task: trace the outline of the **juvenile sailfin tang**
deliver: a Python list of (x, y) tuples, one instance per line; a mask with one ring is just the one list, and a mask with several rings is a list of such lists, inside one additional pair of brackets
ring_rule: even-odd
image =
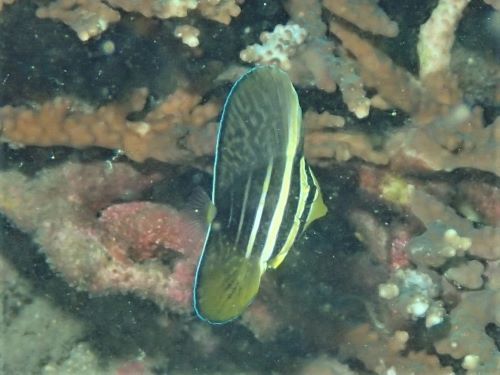
[(224, 323), (238, 317), (252, 301), (258, 292), (262, 275), (269, 268), (276, 268), (283, 260), (296, 239), (311, 221), (324, 215), (326, 211), (316, 179), (303, 156), (303, 131), (301, 121), (301, 111), (297, 95), (287, 74), (276, 67), (266, 66), (252, 69), (235, 83), (226, 100), (220, 124), (216, 149), (212, 194), (212, 199), (218, 214), (210, 225), (196, 272), (194, 290), (194, 309), (200, 318), (212, 323)]

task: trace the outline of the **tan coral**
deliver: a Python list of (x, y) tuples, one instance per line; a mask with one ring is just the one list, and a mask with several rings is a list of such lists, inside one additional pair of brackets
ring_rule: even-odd
[[(500, 117), (486, 127), (483, 118), (482, 110), (478, 108), (471, 110), (464, 106), (459, 106), (443, 116), (437, 117), (434, 121), (424, 126), (413, 121), (391, 133), (387, 134), (385, 144), (379, 145), (363, 131), (347, 130), (332, 131), (324, 128), (306, 135), (310, 138), (310, 154), (312, 159), (335, 159), (339, 161), (344, 161), (354, 157), (360, 158), (368, 162), (380, 165), (390, 165), (391, 169), (403, 172), (412, 169), (419, 171), (452, 171), (459, 168), (472, 168), (493, 173), (500, 177), (500, 165), (497, 148), (500, 141)], [(485, 212), (489, 220), (493, 223), (497, 215), (495, 205), (491, 205)]]
[(474, 256), (489, 260), (493, 260), (500, 259), (500, 248), (497, 243), (500, 243), (500, 228), (486, 226), (478, 229), (474, 228), (474, 224), (460, 216), (450, 207), (441, 202), (435, 197), (419, 189), (415, 189), (411, 196), (408, 206), (411, 212), (428, 228), (443, 223), (457, 232), (462, 237), (470, 239), (470, 247), (467, 248), (467, 252)]
[[(128, 12), (134, 12), (139, 13), (148, 18), (154, 18), (167, 19), (175, 17), (183, 18), (187, 16), (189, 11), (197, 9), (203, 17), (228, 25), (232, 19), (240, 14), (241, 10), (237, 2), (233, 0), (146, 0), (140, 1), (128, 0), (55, 0), (44, 6), (40, 6), (37, 11), (37, 17), (42, 18), (48, 18), (62, 21), (74, 30), (82, 41), (86, 41), (103, 33), (110, 24), (120, 20), (119, 9)], [(3, 3), (10, 3), (15, 0), (4, 0), (0, 5), (0, 11)]]
[[(465, 251), (469, 249), (471, 245), (470, 238), (460, 236), (457, 231), (447, 226), (440, 221), (434, 221), (427, 224), (427, 230), (421, 235), (413, 237), (409, 242), (406, 249), (410, 256), (412, 262), (420, 266), (426, 266), (437, 267), (441, 266), (450, 259), (456, 256), (463, 256)], [(455, 238), (461, 238), (460, 242), (455, 240)]]
[(294, 55), (296, 50), (305, 40), (308, 32), (297, 24), (290, 23), (286, 25), (277, 25), (272, 32), (263, 32), (260, 36), (261, 45), (255, 44), (247, 47), (239, 53), (241, 60), (248, 63), (269, 64), (277, 64), (282, 70), (289, 70), (291, 66), (290, 57)]
[(498, 11), (500, 11), (500, 0), (484, 0), (485, 3), (490, 5)]
[[(116, 103), (105, 105), (96, 110), (75, 100), (64, 98), (56, 98), (35, 109), (7, 106), (0, 109), (0, 125), (3, 140), (20, 145), (64, 145), (79, 148), (98, 146), (122, 151), (133, 160), (142, 161), (148, 158), (171, 162), (185, 162), (200, 154), (208, 152), (207, 147), (211, 149), (215, 138), (214, 124), (207, 125), (218, 113), (218, 105), (212, 102), (200, 105), (201, 97), (183, 90), (178, 90), (140, 121), (128, 121), (129, 106)], [(148, 91), (142, 90), (131, 99), (136, 103), (130, 106), (136, 109), (143, 104)], [(201, 144), (200, 131), (203, 137), (208, 136)]]
[(330, 31), (342, 41), (344, 47), (350, 51), (356, 58), (360, 68), (363, 81), (367, 86), (376, 88), (383, 99), (393, 106), (399, 108), (415, 117), (423, 117), (425, 121), (447, 110), (439, 103), (434, 100), (416, 78), (404, 69), (394, 64), (390, 58), (376, 49), (368, 42), (353, 32), (337, 23), (330, 22)]
[(331, 163), (331, 159), (342, 161), (346, 161), (354, 157), (358, 157), (364, 160), (368, 160), (376, 164), (387, 164), (389, 160), (387, 156), (382, 152), (374, 150), (367, 135), (362, 133), (344, 132), (329, 132), (311, 132), (306, 135), (305, 153), (309, 158), (317, 163), (321, 161)]
[(438, 299), (440, 292), (440, 287), (438, 283), (439, 277), (432, 271), (423, 269), (419, 270), (407, 269), (399, 269), (392, 274), (388, 282), (379, 285), (379, 296), (385, 300), (392, 314), (393, 320), (396, 316), (404, 321), (412, 320), (416, 320), (420, 318), (425, 318), (427, 327), (442, 323), (445, 313), (442, 302)]
[(294, 0), (288, 2), (286, 6), (292, 21), (304, 28), (308, 33), (308, 39), (297, 50), (291, 61), (289, 74), (295, 84), (305, 87), (315, 86), (327, 92), (334, 92), (339, 86), (344, 101), (350, 110), (358, 118), (364, 118), (368, 116), (371, 103), (367, 97), (357, 64), (347, 53), (343, 48), (333, 41), (325, 38), (326, 26), (321, 20), (322, 8), (319, 0), (310, 0), (304, 1)]
[(323, 0), (323, 6), (336, 15), (352, 23), (361, 29), (372, 33), (390, 37), (396, 37), (399, 31), (397, 23), (391, 20), (383, 10), (378, 6), (377, 1), (371, 0)]
[(343, 364), (333, 357), (325, 355), (320, 355), (319, 357), (313, 358), (309, 358), (302, 363), (296, 373), (298, 375), (310, 375), (314, 374), (323, 375), (357, 375), (358, 373), (350, 369), (348, 365)]
[(74, 30), (77, 34), (80, 40), (85, 41), (102, 33), (108, 28), (110, 24), (114, 23), (120, 20), (120, 16), (119, 12), (108, 6), (99, 0), (56, 0), (43, 7), (38, 8), (36, 12), (37, 17), (42, 18), (47, 18), (60, 20)]
[(327, 92), (334, 92), (339, 86), (344, 101), (352, 113), (359, 118), (367, 117), (369, 113), (370, 101), (367, 97), (354, 60), (348, 56), (346, 52), (324, 37), (326, 26), (319, 20), (313, 21), (309, 13), (304, 13), (307, 6), (311, 5), (311, 11), (315, 14), (321, 14), (319, 4), (309, 1), (305, 4), (295, 1), (288, 4), (289, 11), (293, 19), (286, 26), (278, 25), (272, 33), (266, 32), (261, 34), (262, 45), (256, 44), (249, 46), (240, 52), (240, 57), (243, 61), (262, 64), (270, 64), (275, 63), (288, 72), (289, 76), (295, 84), (304, 87), (316, 87)]
[[(236, 17), (240, 14), (241, 10), (236, 0), (200, 0), (197, 9), (199, 10), (203, 17), (227, 25), (231, 22), (232, 18)], [(242, 3), (243, 1), (239, 2)]]
[(500, 290), (500, 260), (495, 260), (497, 261), (487, 261), (486, 264), (486, 269), (484, 273), (484, 275), (486, 279), (486, 288), (492, 290)]
[(433, 73), (449, 70), (451, 58), (451, 50), (455, 37), (455, 31), (464, 10), (470, 0), (440, 0), (429, 19), (420, 28), (419, 41), (417, 45), (419, 59), (420, 77), (423, 78)]
[(9, 5), (13, 4), (15, 0), (0, 0), (0, 11), (4, 10), (3, 9), (4, 4), (5, 5)]
[(454, 308), (450, 314), (450, 325), (451, 329), (447, 337), (436, 342), (435, 347), (438, 353), (451, 355), (454, 359), (461, 359), (465, 360), (461, 366), (470, 367), (471, 363), (467, 359), (468, 356), (477, 356), (479, 359), (474, 367), (468, 369), (473, 371), (472, 374), (486, 374), (493, 373), (500, 368), (500, 357), (492, 337), (488, 336), (484, 329), (488, 323), (500, 324), (500, 314), (497, 307), (500, 306), (500, 291), (485, 290), (480, 291), (462, 293), (462, 298), (458, 306)]
[[(423, 122), (429, 122), (434, 118), (447, 112), (449, 108), (460, 103), (461, 97), (456, 77), (451, 73), (451, 50), (455, 37), (456, 27), (469, 0), (441, 0), (429, 19), (421, 28), (418, 49), (420, 64), (420, 75), (418, 80), (403, 69), (392, 63), (390, 59), (381, 52), (372, 47), (368, 42), (336, 21), (330, 22), (330, 31), (340, 39), (344, 47), (354, 54), (360, 66), (364, 83), (379, 90), (379, 94), (382, 101), (401, 109)], [(371, 20), (371, 15), (378, 13), (376, 2), (369, 0), (346, 1), (342, 0), (325, 0), (324, 5), (334, 13), (354, 23), (362, 29), (377, 32), (365, 27), (361, 24), (365, 20)], [(354, 20), (343, 16), (343, 12), (353, 14)], [(374, 10), (369, 10), (364, 6), (370, 7)], [(386, 20), (383, 24), (390, 25)], [(355, 19), (361, 19), (361, 23)]]
[[(342, 97), (348, 108), (357, 118), (364, 118), (368, 116), (370, 107), (370, 99), (368, 99), (355, 61), (351, 58), (343, 51), (339, 50), (333, 43), (322, 38), (315, 38), (306, 41), (303, 45), (298, 48), (296, 55), (292, 58), (290, 68), (289, 74), (293, 82), (300, 86), (307, 87), (314, 86), (327, 92), (334, 92), (339, 87), (342, 93)], [(335, 49), (337, 53), (334, 54)]]
[(303, 123), (306, 131), (309, 132), (335, 128), (342, 128), (345, 124), (345, 120), (343, 117), (335, 115), (327, 111), (321, 112), (323, 113), (318, 113), (312, 110), (307, 110), (303, 116)]
[(500, 118), (496, 119), (493, 123), (486, 127), (483, 121), (482, 112), (479, 108), (471, 111), (464, 106), (460, 106), (445, 116), (438, 118), (426, 127), (418, 126), (412, 126), (395, 133), (388, 142), (386, 147), (390, 154), (395, 168), (411, 165), (429, 170), (442, 170), (451, 171), (457, 168), (473, 168), (494, 173), (500, 176), (500, 164), (498, 160), (498, 145), (500, 141)]
[(324, 36), (327, 28), (321, 17), (323, 10), (319, 0), (289, 0), (284, 4), (286, 9), (291, 18), (291, 20), (307, 30), (311, 38), (321, 37)]
[(156, 17), (164, 19), (175, 17), (186, 17), (189, 10), (192, 10), (196, 8), (198, 4), (198, 0), (185, 0), (181, 1), (175, 0), (143, 0), (139, 1), (133, 0), (106, 0), (111, 6), (122, 9), (128, 12), (136, 12), (148, 17)]
[(417, 352), (411, 351), (405, 356), (401, 355), (401, 351), (405, 350), (408, 339), (408, 333), (404, 331), (397, 331), (391, 336), (376, 332), (367, 324), (362, 324), (350, 330), (347, 334), (340, 347), (340, 358), (356, 358), (363, 362), (367, 369), (373, 371), (377, 374), (409, 374), (426, 373), (436, 375), (452, 375), (452, 369), (448, 366), (442, 367), (437, 357), (423, 352)]
[(460, 286), (465, 287), (471, 289), (478, 289), (483, 285), (482, 274), (484, 270), (484, 267), (482, 263), (476, 260), (472, 260), (456, 267), (449, 268), (444, 275), (447, 279), (454, 282)]
[(192, 48), (199, 46), (199, 39), (200, 31), (196, 27), (189, 25), (180, 25), (175, 28), (174, 32), (174, 36), (182, 40), (183, 43)]
[(419, 40), (417, 44), (417, 48), (419, 60), (419, 74), (421, 82), (427, 87), (440, 102), (445, 103), (452, 104), (457, 102), (459, 98), (458, 84), (457, 77), (451, 73), (451, 52), (455, 37), (455, 32), (464, 10), (471, 0), (440, 0), (427, 21), (420, 27)]

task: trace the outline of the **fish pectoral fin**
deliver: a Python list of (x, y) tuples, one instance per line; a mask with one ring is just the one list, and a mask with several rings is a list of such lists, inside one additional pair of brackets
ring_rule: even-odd
[(256, 295), (260, 285), (261, 273), (258, 259), (252, 258), (248, 259), (240, 256), (233, 256), (233, 259), (226, 260), (224, 264), (215, 265), (205, 264), (202, 266), (195, 290), (195, 308), (198, 315), (203, 319), (213, 323), (224, 323), (234, 319), (241, 315), (248, 305), (252, 302)]
[(186, 207), (184, 209), (187, 213), (193, 216), (198, 221), (207, 225), (211, 223), (215, 217), (217, 212), (216, 208), (210, 198), (207, 194), (202, 188), (198, 186), (193, 191), (189, 197)]

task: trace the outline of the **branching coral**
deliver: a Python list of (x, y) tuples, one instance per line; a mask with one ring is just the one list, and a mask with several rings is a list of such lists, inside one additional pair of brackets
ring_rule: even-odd
[[(383, 225), (371, 215), (358, 209), (351, 211), (350, 218), (360, 233), (360, 237), (377, 260), (388, 265), (391, 270), (388, 280), (378, 286), (381, 305), (387, 309), (381, 316), (385, 327), (391, 331), (405, 327), (409, 319), (425, 319), (426, 328), (437, 327), (446, 332), (443, 338), (429, 333), (439, 354), (448, 354), (461, 362), (461, 366), (472, 374), (489, 373), (498, 366), (498, 351), (491, 338), (484, 332), (489, 323), (498, 324), (495, 308), (490, 306), (497, 304), (498, 292), (496, 261), (500, 258), (499, 248), (500, 234), (497, 222), (475, 228), (473, 222), (457, 214), (449, 204), (455, 191), (444, 181), (431, 183), (415, 177), (397, 178), (385, 170), (365, 166), (360, 168), (360, 186), (363, 193), (381, 199), (404, 215), (406, 224), (400, 223), (405, 239), (401, 244), (399, 256), (405, 262), (398, 262), (398, 267), (393, 267), (394, 259), (390, 244), (399, 243), (397, 232), (392, 229), (394, 225)], [(498, 208), (495, 186), (482, 182), (481, 191), (489, 192), (489, 212), (495, 212)], [(480, 305), (485, 312), (479, 313), (473, 309)], [(469, 186), (472, 182), (462, 181), (458, 186)], [(476, 199), (475, 207), (484, 207)], [(416, 218), (423, 229), (413, 223)], [(487, 284), (484, 280), (492, 280), (493, 284)], [(485, 263), (492, 269), (486, 270)], [(450, 331), (446, 328), (449, 321)]]
[(185, 0), (181, 1), (173, 0), (160, 1), (156, 0), (148, 0), (139, 2), (132, 0), (106, 0), (110, 5), (114, 7), (120, 8), (128, 12), (136, 12), (148, 17), (156, 17), (164, 19), (175, 17), (186, 17), (189, 10), (195, 9), (198, 4), (198, 0)]
[(416, 169), (436, 171), (442, 170), (449, 171), (459, 168), (473, 168), (494, 173), (500, 176), (500, 164), (494, 160), (497, 154), (497, 150), (500, 139), (500, 117), (491, 124), (484, 124), (481, 110), (477, 109), (471, 112), (465, 107), (460, 106), (446, 116), (439, 118), (427, 126), (412, 126), (402, 129), (394, 134), (387, 142), (386, 147), (391, 158), (391, 165), (398, 169), (410, 165)]
[(343, 99), (351, 112), (358, 118), (363, 118), (369, 115), (370, 101), (367, 97), (356, 67), (352, 59), (348, 57), (344, 51), (340, 50), (336, 56), (333, 51), (338, 48), (330, 41), (323, 38), (315, 37), (317, 38), (310, 38), (297, 52), (295, 56), (292, 60), (291, 68), (289, 73), (293, 80), (298, 84), (305, 87), (315, 86), (327, 92), (334, 92), (338, 86), (342, 93)]
[(450, 367), (442, 367), (437, 357), (423, 352), (410, 352), (405, 357), (400, 354), (406, 347), (409, 337), (408, 331), (397, 331), (391, 336), (376, 332), (371, 329), (369, 325), (361, 325), (348, 332), (340, 350), (340, 356), (347, 359), (354, 356), (363, 362), (366, 367), (378, 374), (413, 374), (426, 373), (440, 375), (449, 375), (453, 373)]
[(450, 74), (451, 50), (455, 37), (455, 31), (458, 23), (462, 16), (463, 11), (471, 0), (441, 0), (436, 7), (428, 21), (420, 27), (420, 33), (419, 42), (417, 46), (420, 63), (420, 78), (436, 88), (437, 84), (433, 80), (439, 79), (439, 85), (445, 85), (452, 86), (454, 84), (446, 83), (445, 80), (454, 81)]
[(175, 0), (149, 0), (145, 1), (123, 0), (54, 0), (46, 6), (41, 6), (37, 11), (37, 16), (41, 18), (48, 18), (62, 21), (74, 30), (83, 42), (99, 35), (107, 29), (109, 25), (120, 20), (120, 14), (117, 9), (129, 12), (135, 12), (149, 18), (156, 17), (162, 19), (167, 19), (175, 17), (182, 18), (186, 17), (189, 11), (197, 9), (203, 17), (228, 25), (233, 17), (237, 17), (241, 10), (238, 4), (233, 0), (185, 0), (181, 1)]
[(204, 17), (208, 19), (213, 20), (226, 25), (229, 25), (232, 19), (240, 14), (241, 10), (239, 4), (243, 3), (243, 1), (231, 0), (199, 0), (197, 9), (201, 14)]
[(65, 98), (56, 98), (33, 109), (22, 107), (7, 106), (0, 109), (0, 126), (2, 138), (6, 141), (20, 145), (65, 145), (79, 148), (97, 146), (120, 150), (133, 160), (142, 161), (148, 158), (154, 158), (161, 161), (186, 162), (194, 157), (211, 152), (215, 136), (215, 123), (211, 123), (218, 113), (218, 105), (211, 103), (200, 105), (201, 97), (183, 90), (179, 90), (169, 96), (141, 121), (131, 121), (126, 118), (131, 111), (138, 111), (142, 109), (147, 95), (147, 90), (138, 90), (129, 103), (121, 104), (109, 104), (96, 109), (78, 101)]
[(197, 28), (190, 25), (181, 25), (176, 27), (174, 31), (174, 35), (182, 40), (182, 42), (190, 47), (197, 47), (199, 44), (199, 39), (198, 39), (200, 32)]
[(257, 44), (249, 46), (240, 52), (240, 58), (245, 62), (263, 64), (277, 64), (281, 69), (288, 70), (291, 68), (290, 57), (294, 55), (296, 50), (304, 41), (307, 35), (307, 31), (298, 25), (294, 24), (277, 25), (272, 32), (265, 32), (261, 34), (260, 38), (262, 45)]
[(458, 285), (458, 287), (462, 287), (470, 289), (478, 289), (483, 286), (483, 282), (482, 275), (484, 271), (484, 265), (480, 262), (476, 260), (472, 260), (464, 263), (456, 267), (452, 267), (447, 270), (444, 275), (448, 280), (452, 281)]
[(79, 40), (86, 41), (102, 33), (108, 28), (110, 24), (120, 21), (120, 16), (119, 12), (101, 2), (100, 0), (57, 0), (44, 7), (40, 7), (36, 13), (39, 18), (45, 18), (58, 19), (73, 29), (77, 33)]
[(409, 113), (416, 117), (421, 116), (423, 111), (428, 115), (434, 115), (441, 112), (440, 106), (425, 90), (421, 85), (410, 73), (394, 64), (389, 57), (377, 50), (368, 42), (339, 24), (332, 22), (330, 25), (330, 31), (342, 41), (343, 46), (349, 50), (356, 58), (360, 68), (363, 81), (366, 85), (377, 88), (378, 92), (388, 103)]
[(500, 164), (491, 159), (496, 157), (498, 143), (500, 139), (500, 122), (498, 118), (491, 124), (484, 124), (482, 111), (478, 108), (470, 112), (465, 106), (460, 106), (444, 116), (438, 118), (426, 126), (411, 123), (395, 131), (388, 135), (383, 146), (375, 146), (366, 133), (357, 131), (340, 131), (334, 132), (323, 129), (310, 134), (311, 150), (311, 156), (315, 159), (322, 159), (326, 162), (333, 158), (342, 161), (356, 157), (371, 163), (382, 165), (390, 165), (391, 169), (404, 171), (410, 167), (415, 170), (424, 171), (451, 171), (461, 168), (474, 168), (500, 175)]
[[(455, 84), (437, 85), (436, 77), (428, 80), (424, 79), (419, 80), (401, 68), (392, 63), (390, 59), (351, 31), (337, 23), (331, 22), (330, 29), (355, 56), (365, 84), (376, 88), (384, 101), (403, 110), (412, 116), (412, 122), (398, 131), (388, 134), (384, 147), (372, 145), (365, 133), (346, 130), (336, 131), (321, 131), (311, 135), (312, 150), (318, 151), (315, 156), (327, 160), (333, 157), (340, 161), (356, 157), (375, 164), (389, 164), (392, 168), (403, 171), (412, 168), (416, 170), (449, 171), (459, 168), (475, 168), (500, 175), (498, 167), (500, 163), (494, 161), (499, 140), (498, 118), (491, 124), (485, 125), (482, 112), (478, 107), (471, 111), (465, 106), (460, 104), (460, 95)], [(451, 76), (449, 63), (451, 46), (457, 21), (461, 15), (466, 2), (462, 2), (453, 14), (440, 13), (447, 2), (443, 1), (434, 13), (429, 25), (437, 22), (443, 29), (438, 33), (422, 32), (420, 41), (421, 51), (427, 48), (437, 53), (436, 43), (443, 47), (439, 49), (443, 61), (439, 73), (444, 80)], [(453, 21), (447, 20), (448, 16), (452, 17)]]
[[(292, 21), (299, 25), (301, 29), (307, 32), (308, 37), (299, 43), (295, 42), (302, 39), (293, 38), (291, 33), (284, 41), (279, 39), (279, 58), (287, 63), (283, 66), (289, 73), (294, 82), (305, 87), (315, 86), (327, 92), (334, 92), (339, 85), (344, 99), (350, 110), (360, 119), (368, 115), (370, 103), (362, 86), (359, 75), (354, 63), (343, 50), (325, 37), (326, 27), (320, 20), (321, 10), (321, 4), (317, 1), (312, 0), (307, 2), (295, 1), (289, 1), (286, 6)], [(247, 50), (242, 51), (240, 55), (244, 61), (257, 61), (265, 63), (270, 62), (266, 55), (269, 51), (265, 48), (257, 49), (251, 46), (250, 51), (252, 52), (251, 59), (247, 58)], [(269, 33), (263, 33), (261, 37), (268, 38)], [(289, 49), (290, 44), (295, 48)]]
[(427, 229), (422, 235), (413, 237), (409, 242), (407, 246), (407, 250), (412, 261), (417, 264), (435, 267), (441, 266), (450, 259), (456, 256), (463, 256), (465, 251), (469, 249), (471, 245), (470, 238), (460, 236), (456, 230), (448, 227), (441, 221), (436, 221), (428, 224)]
[(463, 368), (470, 371), (470, 374), (494, 373), (500, 366), (500, 359), (498, 351), (492, 338), (485, 333), (485, 328), (488, 323), (493, 323), (500, 326), (500, 315), (497, 308), (500, 304), (500, 291), (485, 290), (483, 291), (462, 293), (462, 298), (459, 304), (450, 314), (450, 319), (451, 331), (447, 337), (435, 343), (436, 350), (441, 354), (448, 354), (457, 359), (461, 359)]
[(402, 269), (396, 271), (388, 282), (383, 284), (379, 285), (379, 297), (389, 300), (388, 304), (392, 314), (401, 316), (404, 319), (412, 319), (425, 318), (427, 328), (434, 326), (443, 322), (445, 314), (443, 303), (436, 299), (440, 294), (440, 290), (439, 285), (435, 282), (439, 279), (436, 274), (432, 274), (430, 271), (422, 272), (416, 270), (406, 269)]
[(323, 0), (323, 6), (335, 15), (344, 19), (354, 24), (361, 29), (376, 34), (383, 35), (389, 37), (395, 37), (399, 32), (397, 23), (391, 20), (381, 8), (377, 6), (377, 1), (369, 0)]
[(454, 210), (441, 202), (431, 195), (422, 191), (416, 190), (412, 195), (409, 205), (411, 212), (419, 218), (424, 224), (428, 228), (443, 221), (452, 231), (451, 236), (447, 230), (444, 235), (452, 238), (447, 240), (448, 243), (453, 242), (455, 249), (467, 249), (468, 254), (486, 259), (500, 259), (500, 248), (497, 243), (500, 243), (500, 228), (486, 226), (475, 230), (473, 223), (456, 214)]

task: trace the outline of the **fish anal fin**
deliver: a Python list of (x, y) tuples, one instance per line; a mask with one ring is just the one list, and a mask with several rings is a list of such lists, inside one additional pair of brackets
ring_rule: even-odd
[(222, 264), (211, 264), (210, 259), (206, 259), (207, 263), (202, 265), (199, 283), (195, 291), (196, 295), (196, 309), (199, 316), (203, 319), (213, 323), (225, 323), (234, 319), (241, 315), (248, 305), (252, 302), (256, 295), (260, 285), (261, 273), (258, 260), (253, 257), (249, 259), (239, 256), (233, 256)]

